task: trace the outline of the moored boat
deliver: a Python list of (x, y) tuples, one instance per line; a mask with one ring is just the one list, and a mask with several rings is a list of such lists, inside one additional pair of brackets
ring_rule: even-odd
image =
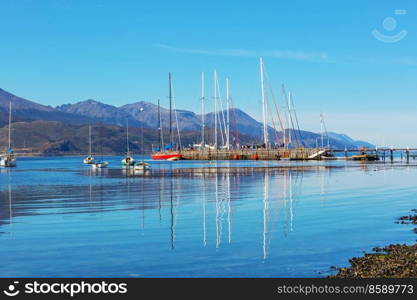
[(128, 155), (122, 159), (121, 164), (126, 167), (135, 165), (135, 159), (132, 157)]
[(127, 150), (126, 155), (121, 161), (122, 166), (128, 167), (136, 165), (135, 164), (135, 159), (131, 156), (130, 152), (129, 141), (129, 129), (128, 118), (126, 121), (126, 148)]
[(88, 157), (84, 158), (83, 163), (86, 164), (93, 164), (95, 161), (94, 157), (90, 156), (86, 156)]
[[(172, 82), (171, 73), (169, 73), (169, 144), (164, 146), (162, 129), (162, 125), (160, 112), (159, 99), (158, 102), (158, 119), (159, 141), (159, 147), (156, 151), (152, 153), (151, 158), (154, 160), (170, 160), (168, 161), (177, 160), (181, 160), (182, 156), (179, 151), (173, 150), (175, 149), (174, 144), (172, 120), (173, 120), (172, 115), (173, 98), (172, 95)], [(176, 123), (178, 135), (179, 145), (179, 149), (181, 149), (180, 132), (178, 125), (178, 119), (176, 113), (175, 107), (174, 107)]]
[(351, 158), (352, 160), (361, 161), (375, 161), (379, 160), (379, 156), (376, 154), (370, 154), (363, 152), (360, 154), (356, 155), (352, 155)]
[(12, 109), (12, 104), (10, 100), (9, 107), (9, 117), (8, 136), (8, 148), (7, 153), (0, 157), (0, 166), (5, 167), (16, 167), (17, 162), (16, 161), (16, 157), (12, 148), (11, 143), (11, 129)]
[(95, 161), (94, 157), (92, 155), (92, 148), (91, 131), (91, 126), (89, 126), (89, 154), (85, 159), (84, 157), (83, 163), (86, 164), (93, 164)]
[(175, 160), (179, 160), (183, 157), (182, 156), (180, 153), (174, 152), (157, 152), (151, 155), (151, 156), (153, 160), (168, 160), (170, 161)]
[[(101, 157), (100, 161), (91, 163), (91, 167), (94, 169), (98, 169), (107, 168), (107, 167), (109, 164), (109, 162), (103, 160), (103, 150), (102, 143), (100, 140), (100, 149)], [(100, 131), (100, 137), (101, 135), (101, 129)]]
[(0, 166), (5, 167), (16, 167), (16, 156), (15, 158), (12, 148), (7, 154), (1, 157), (0, 158)]
[(99, 161), (101, 162), (93, 163), (91, 165), (93, 169), (106, 168), (109, 164), (109, 162), (105, 161)]
[(134, 167), (135, 170), (138, 171), (147, 171), (151, 169), (150, 164), (143, 161), (139, 161), (141, 162), (136, 163)]

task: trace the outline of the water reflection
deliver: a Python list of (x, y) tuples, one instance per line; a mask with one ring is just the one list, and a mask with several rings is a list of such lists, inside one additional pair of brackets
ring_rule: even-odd
[(202, 198), (201, 196), (202, 202), (202, 208), (203, 226), (203, 246), (206, 247), (207, 245), (207, 238), (206, 219), (206, 182), (204, 179), (200, 182), (202, 182)]
[[(257, 171), (231, 172), (226, 169), (221, 172), (211, 172), (185, 177), (165, 176), (136, 178), (134, 174), (124, 168), (119, 182), (110, 184), (105, 180), (112, 175), (110, 169), (88, 169), (83, 172), (88, 178), (88, 185), (41, 185), (36, 187), (26, 186), (14, 187), (9, 183), (8, 189), (0, 192), (0, 201), (2, 208), (0, 216), (0, 222), (4, 225), (7, 218), (12, 225), (12, 203), (14, 203), (15, 214), (21, 217), (33, 215), (100, 214), (122, 211), (138, 211), (140, 215), (139, 229), (144, 234), (147, 223), (151, 226), (156, 222), (161, 226), (165, 224), (165, 211), (169, 219), (168, 225), (170, 249), (175, 250), (177, 241), (177, 226), (185, 219), (178, 215), (179, 210), (192, 209), (194, 220), (189, 222), (202, 224), (201, 237), (202, 247), (208, 247), (209, 234), (213, 227), (215, 237), (213, 246), (217, 249), (221, 248), (223, 243), (229, 245), (233, 243), (233, 230), (241, 230), (233, 225), (233, 216), (244, 212), (238, 203), (258, 209), (262, 214), (253, 213), (252, 218), (260, 216), (262, 225), (259, 235), (261, 240), (262, 258), (267, 259), (270, 253), (270, 243), (277, 231), (280, 212), (283, 217), (282, 228), (285, 237), (295, 230), (295, 204), (302, 188), (303, 171), (262, 169)], [(149, 213), (149, 217), (145, 218), (145, 213), (150, 210), (157, 212), (157, 214)], [(5, 207), (9, 208), (6, 216), (5, 212)]]

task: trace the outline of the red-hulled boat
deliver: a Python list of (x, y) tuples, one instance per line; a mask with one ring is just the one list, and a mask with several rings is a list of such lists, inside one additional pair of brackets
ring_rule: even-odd
[(151, 156), (153, 160), (180, 160), (182, 157), (182, 155), (178, 153), (174, 152), (157, 152), (151, 155)]
[[(173, 136), (172, 125), (172, 86), (171, 73), (169, 73), (169, 126), (170, 134), (169, 132), (170, 139), (170, 143), (164, 147), (163, 144), (163, 136), (161, 119), (160, 106), (159, 99), (158, 102), (158, 119), (159, 141), (159, 147), (156, 152), (153, 152), (151, 156), (153, 160), (167, 160), (171, 161), (175, 160), (179, 160), (183, 157), (178, 151), (174, 150)], [(178, 131), (179, 134), (179, 128)]]

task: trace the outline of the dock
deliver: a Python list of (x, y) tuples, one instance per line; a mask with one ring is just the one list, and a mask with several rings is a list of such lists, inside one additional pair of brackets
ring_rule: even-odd
[(259, 148), (261, 149), (247, 149), (225, 150), (220, 149), (218, 150), (186, 150), (181, 152), (182, 158), (188, 160), (279, 160), (283, 159), (296, 160), (303, 160), (316, 159), (325, 154), (326, 150), (317, 148), (308, 148), (286, 149), (285, 148), (271, 149)]
[[(295, 148), (291, 149), (281, 148), (271, 149), (259, 148), (257, 149), (239, 149), (229, 150), (223, 149), (185, 150), (181, 151), (182, 159), (189, 160), (320, 160), (336, 158), (348, 160), (352, 158), (348, 154), (355, 153), (375, 154), (382, 160), (394, 160), (395, 153), (399, 154), (401, 159), (408, 161), (412, 158), (413, 160), (417, 158), (417, 148), (393, 148), (359, 149), (342, 149), (320, 148)], [(336, 153), (343, 153), (344, 155), (335, 156)]]

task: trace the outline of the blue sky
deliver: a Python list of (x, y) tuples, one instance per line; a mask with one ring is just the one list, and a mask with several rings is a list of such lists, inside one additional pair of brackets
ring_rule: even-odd
[[(260, 95), (258, 57), (264, 56), (266, 68), (276, 93), (279, 94), (279, 86), (283, 82), (293, 93), (302, 129), (320, 131), (319, 114), (322, 110), (329, 130), (346, 133), (355, 138), (365, 139), (378, 144), (417, 146), (417, 132), (413, 129), (417, 124), (417, 3), (413, 1), (207, 1), (121, 1), (99, 0), (79, 1), (75, 0), (31, 1), (0, 0), (0, 87), (23, 97), (53, 106), (92, 98), (116, 106), (141, 100), (167, 102), (167, 72), (172, 71), (174, 79), (174, 91), (178, 108), (199, 111), (200, 72), (206, 72), (207, 98), (212, 96), (212, 72), (216, 68), (224, 85), (226, 75), (231, 78), (234, 105), (259, 118), (260, 112)], [(374, 29), (387, 36), (394, 36), (404, 30), (408, 33), (403, 39), (394, 43), (381, 42), (372, 35)], [(399, 14), (398, 8), (407, 11)]]

